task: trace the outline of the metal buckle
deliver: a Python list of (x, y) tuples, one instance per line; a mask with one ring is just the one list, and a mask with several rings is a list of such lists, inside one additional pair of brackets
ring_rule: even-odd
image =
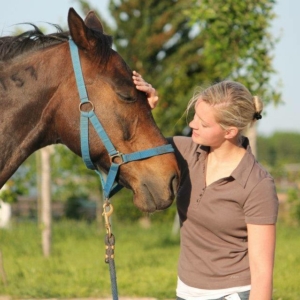
[[(110, 155), (110, 162), (113, 163), (120, 165), (124, 164), (123, 155), (124, 154), (118, 151), (117, 152), (117, 153), (113, 155)], [(115, 159), (120, 159), (121, 161), (122, 162), (115, 161)]]

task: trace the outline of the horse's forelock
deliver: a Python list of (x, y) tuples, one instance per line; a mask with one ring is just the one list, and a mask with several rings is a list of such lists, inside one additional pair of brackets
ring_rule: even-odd
[(96, 49), (95, 49), (97, 57), (97, 62), (100, 64), (106, 64), (108, 61), (110, 57), (111, 53), (111, 49), (113, 41), (113, 38), (110, 36), (97, 31), (92, 30), (92, 32), (93, 36), (96, 41), (96, 46), (95, 44)]

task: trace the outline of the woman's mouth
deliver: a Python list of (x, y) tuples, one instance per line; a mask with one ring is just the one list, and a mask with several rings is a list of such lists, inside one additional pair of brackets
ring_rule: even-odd
[(196, 137), (195, 138), (199, 136), (193, 129), (192, 133), (192, 137)]

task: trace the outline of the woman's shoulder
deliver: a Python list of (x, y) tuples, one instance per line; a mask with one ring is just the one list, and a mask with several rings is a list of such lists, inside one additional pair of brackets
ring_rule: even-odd
[(193, 142), (192, 138), (191, 137), (181, 136), (175, 136), (171, 138), (168, 138), (169, 142), (173, 145), (174, 149), (179, 152), (183, 155), (187, 155), (188, 154), (192, 155), (193, 153), (197, 152), (198, 149), (200, 149), (200, 145)]
[(199, 154), (202, 152), (200, 144), (194, 143), (191, 137), (181, 136), (175, 136), (171, 138), (168, 138), (168, 140), (172, 145), (174, 149), (177, 160), (180, 164), (180, 165), (185, 166), (192, 164), (194, 164), (199, 158)]
[(246, 150), (245, 160), (244, 158), (242, 161), (242, 166), (241, 166), (243, 170), (248, 169), (250, 174), (253, 178), (258, 183), (265, 178), (273, 179), (271, 175), (267, 169), (258, 162), (255, 156), (252, 151), (249, 140), (247, 137), (242, 137), (243, 139), (243, 146)]

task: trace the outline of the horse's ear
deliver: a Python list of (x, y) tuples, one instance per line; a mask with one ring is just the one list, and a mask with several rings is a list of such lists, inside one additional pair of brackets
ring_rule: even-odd
[(99, 19), (94, 12), (95, 11), (90, 11), (87, 15), (85, 19), (85, 23), (87, 27), (96, 31), (103, 33), (103, 27)]
[(68, 22), (70, 34), (77, 46), (83, 49), (89, 49), (91, 46), (88, 39), (87, 34), (88, 28), (85, 24), (82, 19), (73, 8), (69, 8), (68, 18)]

